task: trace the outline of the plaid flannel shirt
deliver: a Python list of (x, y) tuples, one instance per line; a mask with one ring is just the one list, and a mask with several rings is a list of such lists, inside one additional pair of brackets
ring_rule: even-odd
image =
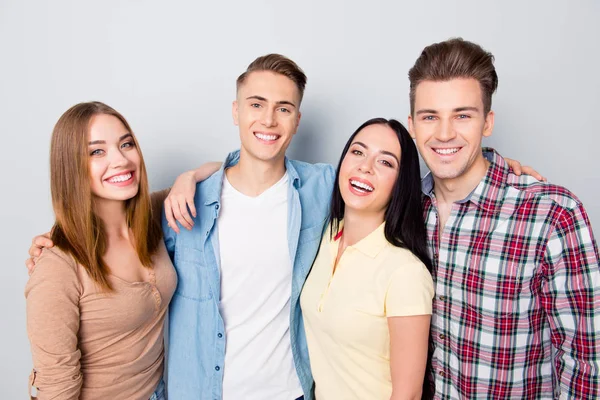
[(539, 182), (528, 176), (518, 177), (512, 173), (503, 158), (492, 149), (483, 149), (491, 164), (485, 177), (467, 199), (454, 204), (443, 231), (439, 232), (432, 176), (426, 177), (423, 184), (425, 217), (434, 267), (435, 296), (432, 320), (432, 376), (436, 399), (554, 399), (600, 399), (600, 278), (598, 250), (587, 215), (580, 201), (565, 188)]

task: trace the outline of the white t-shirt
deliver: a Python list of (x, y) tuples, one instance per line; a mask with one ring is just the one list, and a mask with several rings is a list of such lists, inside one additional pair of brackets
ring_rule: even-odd
[(226, 335), (226, 346), (223, 385), (223, 400), (292, 400), (302, 396), (303, 392), (294, 365), (289, 333), (292, 266), (288, 248), (287, 229), (288, 177), (287, 172), (281, 180), (257, 197), (246, 196), (235, 189), (224, 176), (221, 198), (221, 210), (217, 221), (218, 227), (221, 262), (221, 294), (220, 311), (224, 319)]

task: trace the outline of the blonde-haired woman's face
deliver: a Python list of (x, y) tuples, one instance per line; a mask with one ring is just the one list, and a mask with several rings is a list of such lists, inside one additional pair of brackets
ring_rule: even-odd
[(118, 118), (111, 115), (101, 114), (95, 116), (91, 119), (88, 137), (88, 148), (91, 184), (92, 193), (97, 201), (101, 199), (112, 201), (124, 201), (132, 198), (137, 194), (139, 187), (139, 178), (141, 158), (132, 135)]

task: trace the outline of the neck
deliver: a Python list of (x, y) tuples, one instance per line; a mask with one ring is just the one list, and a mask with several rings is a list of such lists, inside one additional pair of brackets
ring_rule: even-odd
[(463, 173), (459, 177), (446, 179), (434, 177), (434, 189), (436, 197), (440, 203), (444, 203), (449, 204), (463, 200), (477, 187), (487, 172), (490, 163), (481, 154), (474, 163)]
[(348, 210), (346, 207), (344, 214), (343, 240), (345, 246), (352, 246), (367, 236), (379, 227), (383, 223), (385, 210), (378, 213), (362, 213), (352, 210)]
[(227, 177), (231, 185), (240, 192), (248, 196), (254, 197), (259, 195), (279, 181), (284, 175), (286, 171), (284, 158), (279, 159), (272, 161), (267, 161), (259, 160), (248, 155), (242, 149), (240, 153), (240, 159), (238, 164), (226, 170)]
[(125, 203), (124, 201), (108, 200), (103, 199), (95, 202), (94, 206), (95, 212), (102, 222), (104, 226), (104, 229), (108, 239), (115, 238), (129, 238), (129, 228), (127, 222)]

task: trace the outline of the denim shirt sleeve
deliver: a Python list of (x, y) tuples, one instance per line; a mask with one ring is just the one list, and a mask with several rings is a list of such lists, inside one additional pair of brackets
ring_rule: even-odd
[(161, 225), (163, 233), (163, 239), (170, 258), (173, 263), (174, 260), (174, 256), (176, 237), (176, 233), (168, 225), (168, 221), (167, 221), (165, 212), (163, 207), (161, 221)]

